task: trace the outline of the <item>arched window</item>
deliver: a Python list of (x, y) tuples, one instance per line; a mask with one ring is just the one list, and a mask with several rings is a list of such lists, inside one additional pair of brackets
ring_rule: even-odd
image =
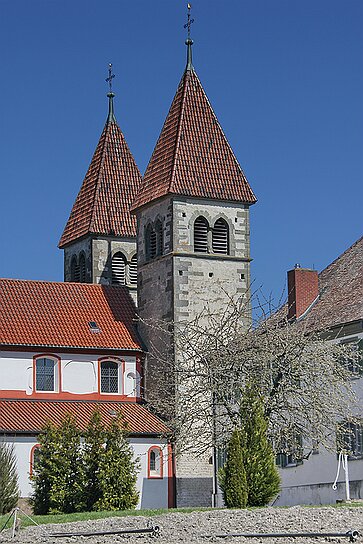
[(100, 364), (100, 393), (110, 393), (119, 394), (119, 363), (112, 361), (102, 361)]
[(155, 243), (156, 249), (155, 253), (157, 257), (163, 254), (163, 229), (162, 224), (160, 220), (157, 220), (155, 224), (155, 236), (156, 238)]
[(137, 254), (135, 254), (131, 259), (130, 263), (129, 264), (129, 274), (130, 284), (133, 285), (137, 285)]
[(145, 236), (145, 247), (146, 259), (149, 260), (154, 258), (156, 254), (156, 233), (152, 225), (149, 224), (146, 229)]
[(80, 280), (80, 271), (77, 259), (78, 258), (74, 255), (72, 258), (71, 263), (71, 281), (74, 282), (79, 282)]
[(228, 225), (224, 219), (220, 218), (215, 222), (214, 227), (212, 233), (212, 248), (214, 253), (224, 254), (225, 255), (229, 254), (229, 230)]
[(119, 284), (124, 285), (126, 282), (126, 263), (124, 255), (120, 251), (114, 254), (112, 261), (112, 284)]
[(209, 226), (207, 221), (204, 217), (200, 216), (194, 222), (194, 252), (208, 253), (208, 228)]
[(35, 390), (38, 392), (58, 392), (58, 363), (57, 359), (46, 357), (40, 357), (35, 359)]
[(152, 446), (148, 452), (148, 478), (163, 478), (163, 456), (161, 448), (158, 446)]
[(36, 471), (37, 467), (37, 466), (39, 462), (40, 452), (40, 444), (37, 444), (32, 447), (30, 454), (30, 475), (32, 475), (35, 469)]
[(85, 283), (86, 281), (86, 261), (84, 253), (81, 253), (79, 260), (79, 280), (81, 283)]

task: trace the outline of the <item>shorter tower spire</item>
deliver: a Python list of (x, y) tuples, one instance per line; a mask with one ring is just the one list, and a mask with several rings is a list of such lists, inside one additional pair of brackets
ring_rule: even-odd
[(108, 68), (108, 76), (105, 81), (109, 84), (109, 93), (108, 91), (107, 96), (109, 99), (109, 110), (108, 114), (107, 123), (117, 122), (116, 121), (114, 111), (113, 99), (115, 95), (112, 90), (112, 80), (115, 76), (116, 75), (112, 73), (112, 63), (109, 63)]
[(191, 18), (191, 14), (190, 13), (191, 9), (191, 5), (189, 2), (187, 5), (188, 10), (187, 19), (187, 23), (183, 27), (188, 29), (188, 34), (185, 43), (187, 46), (187, 63), (186, 70), (193, 70), (192, 57), (192, 49), (193, 41), (190, 36), (190, 32), (191, 24), (194, 23), (194, 19)]

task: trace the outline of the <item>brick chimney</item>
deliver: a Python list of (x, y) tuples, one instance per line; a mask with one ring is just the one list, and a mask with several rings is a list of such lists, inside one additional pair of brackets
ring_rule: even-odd
[(309, 307), (319, 294), (318, 281), (318, 272), (314, 270), (302, 268), (297, 264), (293, 270), (288, 271), (288, 319), (298, 319)]

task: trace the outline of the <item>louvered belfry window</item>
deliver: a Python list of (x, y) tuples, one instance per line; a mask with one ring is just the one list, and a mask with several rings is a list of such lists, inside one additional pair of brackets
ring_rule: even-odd
[(71, 266), (71, 281), (74, 282), (79, 282), (80, 280), (80, 271), (76, 256), (74, 256), (72, 257)]
[(215, 222), (212, 234), (212, 248), (214, 253), (222, 254), (226, 255), (229, 254), (229, 232), (228, 225), (223, 219), (219, 219)]
[(100, 381), (101, 389), (101, 393), (119, 393), (118, 378), (118, 363), (111, 361), (105, 361), (101, 363), (101, 377)]
[(79, 280), (81, 283), (85, 283), (86, 281), (86, 263), (85, 256), (83, 253), (80, 255), (79, 262)]
[(200, 216), (194, 222), (194, 252), (208, 253), (208, 222), (204, 217)]
[(137, 285), (137, 254), (135, 254), (132, 258), (129, 264), (129, 274), (130, 284), (133, 285)]
[(155, 251), (156, 256), (159, 256), (163, 254), (163, 228), (161, 223), (158, 219), (155, 224), (156, 244), (156, 253)]
[(112, 261), (112, 284), (124, 285), (126, 281), (126, 272), (125, 257), (120, 251), (114, 254)]
[(154, 258), (156, 253), (156, 234), (154, 229), (152, 225), (150, 224), (149, 224), (146, 229), (145, 234), (145, 248), (146, 260), (149, 260)]

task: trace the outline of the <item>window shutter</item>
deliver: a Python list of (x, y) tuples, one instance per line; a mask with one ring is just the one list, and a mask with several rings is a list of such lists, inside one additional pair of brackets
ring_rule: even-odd
[(129, 272), (130, 284), (132, 285), (136, 285), (137, 283), (137, 254), (135, 254), (132, 258), (129, 264)]
[(112, 261), (112, 284), (119, 284), (124, 285), (125, 283), (125, 260), (124, 255), (120, 252), (118, 252), (113, 256)]
[(212, 234), (212, 248), (214, 253), (223, 254), (225, 255), (229, 254), (229, 231), (227, 223), (222, 219), (218, 219), (215, 223)]
[(74, 282), (79, 282), (80, 280), (80, 271), (76, 256), (73, 256), (71, 263), (71, 281)]
[(155, 225), (156, 243), (156, 256), (159, 256), (163, 254), (163, 230), (161, 222), (158, 220)]
[(194, 223), (194, 252), (208, 253), (208, 223), (204, 217), (198, 217)]

